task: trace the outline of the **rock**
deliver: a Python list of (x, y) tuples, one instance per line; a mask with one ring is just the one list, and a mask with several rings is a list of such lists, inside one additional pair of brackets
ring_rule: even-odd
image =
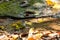
[(60, 12), (58, 13), (52, 17), (56, 18), (60, 18)]
[(33, 6), (35, 8), (40, 8), (46, 5), (42, 3), (37, 2), (39, 3), (34, 3)]

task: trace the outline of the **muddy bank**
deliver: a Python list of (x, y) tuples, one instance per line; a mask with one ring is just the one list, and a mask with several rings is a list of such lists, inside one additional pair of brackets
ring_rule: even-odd
[[(60, 19), (59, 18), (50, 18), (50, 17), (47, 17), (47, 18), (37, 18), (37, 19), (36, 18), (33, 18), (33, 19), (26, 19), (24, 20), (23, 18), (22, 20), (14, 20), (14, 19), (10, 19), (10, 18), (4, 18), (2, 19), (2, 18), (0, 18), (0, 26), (4, 26), (4, 29), (1, 29), (5, 31), (13, 33), (14, 32), (17, 31), (21, 33), (21, 32), (28, 32), (31, 27), (34, 27), (34, 28), (39, 28), (40, 30), (55, 30), (55, 31), (60, 31), (60, 25), (59, 24), (60, 24)], [(13, 29), (11, 27), (10, 24), (13, 24), (17, 22), (23, 22), (21, 24), (23, 24), (25, 26), (25, 28), (21, 28), (21, 29), (16, 30), (14, 28)], [(31, 25), (29, 25), (29, 21)], [(27, 22), (28, 24), (24, 23)], [(43, 20), (41, 21), (41, 19)], [(40, 20), (40, 21), (39, 21)]]

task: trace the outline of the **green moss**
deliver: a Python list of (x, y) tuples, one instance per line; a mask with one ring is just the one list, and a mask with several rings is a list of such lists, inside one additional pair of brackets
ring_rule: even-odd
[(13, 23), (10, 25), (11, 28), (19, 30), (20, 29), (26, 27), (24, 26), (23, 26), (22, 22), (18, 21)]
[(4, 27), (5, 26), (0, 26), (0, 30), (1, 28), (3, 31)]
[(2, 15), (6, 15), (4, 14), (9, 15), (15, 15), (21, 12), (21, 9), (23, 12), (22, 8), (20, 8), (18, 3), (16, 3), (18, 2), (14, 3), (10, 1), (11, 2), (4, 2), (0, 4), (0, 14)]
[[(12, 0), (8, 2), (4, 2), (0, 3), (0, 15), (9, 15), (16, 16), (22, 12), (23, 12), (27, 9), (25, 8), (21, 8), (20, 5), (21, 0)], [(34, 3), (39, 1), (40, 2), (42, 0), (36, 0), (38, 1), (32, 0), (28, 1), (30, 0), (27, 1), (32, 5)]]

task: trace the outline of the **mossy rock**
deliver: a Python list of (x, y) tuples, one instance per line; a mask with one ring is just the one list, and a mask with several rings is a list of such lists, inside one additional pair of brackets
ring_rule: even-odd
[[(9, 1), (8, 2), (6, 1), (2, 1), (4, 2), (0, 3), (0, 16), (4, 16), (9, 15), (10, 16), (19, 17), (22, 15), (20, 15), (22, 12), (23, 15), (22, 16), (24, 16), (23, 12), (27, 9), (25, 8), (21, 8), (20, 5), (21, 2), (25, 0), (20, 1), (22, 0), (13, 0)], [(35, 1), (36, 0), (29, 0), (31, 1), (28, 0), (29, 4), (32, 6), (31, 4), (35, 3)], [(36, 1), (37, 3), (38, 1), (39, 0)], [(41, 1), (42, 0), (40, 0), (40, 1)], [(19, 15), (19, 16), (18, 16), (18, 15)]]

